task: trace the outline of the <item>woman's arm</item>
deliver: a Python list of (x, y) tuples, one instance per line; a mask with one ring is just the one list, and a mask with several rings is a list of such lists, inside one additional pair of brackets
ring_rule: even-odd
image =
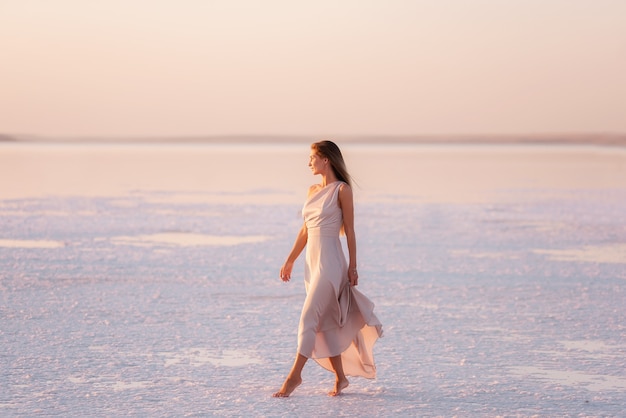
[(356, 286), (358, 283), (357, 260), (356, 251), (356, 240), (354, 228), (354, 206), (352, 189), (346, 184), (341, 184), (339, 192), (339, 203), (342, 210), (344, 231), (346, 236), (349, 256), (348, 275), (349, 281), (351, 285)]
[(292, 268), (295, 261), (299, 256), (305, 247), (308, 239), (308, 232), (306, 224), (304, 224), (300, 230), (297, 235), (296, 239), (294, 243), (291, 251), (287, 259), (281, 268), (280, 273), (280, 278), (285, 282), (289, 281), (291, 277)]
[[(281, 268), (280, 273), (280, 278), (285, 282), (289, 281), (291, 277), (292, 268), (295, 261), (299, 256), (305, 247), (307, 243), (308, 239), (308, 230), (305, 222), (299, 231), (291, 251), (287, 259)], [(308, 196), (315, 192), (319, 187), (319, 185), (311, 185), (308, 191)]]

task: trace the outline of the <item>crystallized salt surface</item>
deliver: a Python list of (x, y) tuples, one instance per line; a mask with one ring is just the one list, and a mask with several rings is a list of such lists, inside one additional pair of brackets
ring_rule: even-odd
[(13, 239), (0, 239), (0, 247), (17, 248), (56, 248), (63, 247), (64, 243), (63, 242), (48, 240), (35, 240)]
[(148, 235), (130, 236), (120, 236), (111, 238), (111, 242), (118, 245), (129, 245), (148, 246), (163, 245), (186, 246), (211, 246), (215, 245), (222, 246), (228, 246), (249, 243), (259, 243), (267, 240), (268, 238), (264, 236), (221, 236), (192, 233), (177, 233), (167, 232)]
[[(387, 196), (357, 200), (356, 217), (361, 288), (374, 302), (385, 333), (374, 348), (379, 376), (373, 381), (354, 378), (343, 396), (332, 400), (324, 394), (332, 387), (333, 376), (312, 362), (305, 368), (303, 385), (288, 399), (274, 399), (269, 395), (279, 388), (294, 358), (298, 320), (303, 299), (302, 258), (297, 262), (292, 283), (281, 283), (277, 273), (302, 222), (299, 216), (301, 201), (265, 200), (267, 196), (292, 196), (288, 187), (281, 193), (278, 178), (270, 193), (252, 193), (237, 201), (218, 198), (219, 190), (141, 189), (141, 181), (127, 180), (134, 190), (110, 195), (48, 195), (50, 184), (43, 195), (0, 199), (0, 321), (0, 416), (60, 415), (65, 416), (220, 416), (620, 416), (626, 404), (626, 264), (622, 258), (626, 241), (626, 186), (597, 182), (580, 188), (578, 181), (521, 186), (522, 168), (518, 166), (508, 188), (506, 172), (482, 199), (420, 198), (407, 179), (387, 174), (387, 181), (404, 182), (410, 198)], [(363, 168), (371, 155), (393, 167), (396, 152), (352, 154), (352, 164)], [(544, 158), (555, 171), (570, 163), (533, 153), (529, 166)], [(252, 179), (250, 189), (266, 190)], [(613, 164), (617, 176), (626, 164)]]

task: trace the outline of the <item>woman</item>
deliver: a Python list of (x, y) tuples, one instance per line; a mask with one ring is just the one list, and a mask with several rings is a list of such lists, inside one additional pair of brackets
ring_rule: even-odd
[[(307, 360), (312, 358), (325, 368), (335, 373), (335, 385), (329, 396), (338, 396), (350, 384), (345, 376), (375, 377), (375, 367), (372, 354), (372, 346), (382, 333), (382, 325), (373, 313), (374, 304), (355, 288), (358, 282), (353, 202), (351, 183), (340, 149), (332, 141), (323, 141), (312, 144), (309, 165), (314, 175), (321, 175), (322, 183), (311, 186), (303, 210), (304, 223), (297, 236), (292, 249), (280, 272), (280, 278), (286, 282), (290, 280), (293, 264), (306, 246), (305, 285), (307, 294), (302, 311), (299, 326), (297, 355), (291, 370), (280, 390), (272, 395), (275, 397), (288, 397), (302, 381), (301, 372)], [(349, 255), (349, 263), (345, 259), (339, 237), (341, 230), (345, 233)]]

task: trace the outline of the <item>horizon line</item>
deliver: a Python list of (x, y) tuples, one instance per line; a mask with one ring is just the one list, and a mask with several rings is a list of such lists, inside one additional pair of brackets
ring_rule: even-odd
[(180, 135), (56, 135), (6, 134), (0, 133), (0, 143), (147, 143), (242, 143), (302, 143), (329, 139), (354, 143), (374, 144), (379, 143), (394, 144), (458, 144), (462, 143), (473, 144), (578, 144), (603, 145), (626, 145), (626, 133), (606, 132), (590, 132), (588, 133), (556, 133), (452, 134), (381, 134), (345, 135), (266, 134)]

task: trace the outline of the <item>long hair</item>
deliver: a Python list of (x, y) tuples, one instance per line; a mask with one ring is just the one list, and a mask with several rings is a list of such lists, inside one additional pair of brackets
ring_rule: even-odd
[(316, 142), (311, 145), (311, 149), (324, 158), (328, 158), (333, 172), (338, 179), (352, 186), (352, 178), (348, 172), (341, 152), (338, 146), (334, 142), (327, 140)]

